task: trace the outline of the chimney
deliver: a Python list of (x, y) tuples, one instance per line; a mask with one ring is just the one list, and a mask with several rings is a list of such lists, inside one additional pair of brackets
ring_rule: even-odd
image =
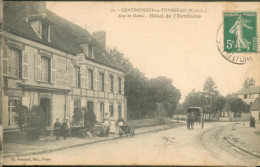
[(40, 1), (38, 2), (32, 2), (35, 8), (36, 8), (40, 15), (46, 16), (46, 1)]
[(97, 41), (104, 49), (106, 49), (106, 32), (104, 31), (95, 31), (97, 32), (93, 32), (92, 36), (96, 39), (94, 40), (98, 40)]

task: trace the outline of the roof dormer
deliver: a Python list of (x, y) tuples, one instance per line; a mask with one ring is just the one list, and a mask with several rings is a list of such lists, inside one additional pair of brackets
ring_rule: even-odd
[(51, 25), (54, 23), (49, 19), (48, 18), (46, 12), (46, 3), (44, 2), (34, 2), (33, 5), (35, 9), (36, 9), (38, 13), (36, 14), (28, 14), (26, 20), (28, 22), (29, 22), (34, 31), (38, 37), (39, 38), (45, 41), (50, 42), (50, 33)]
[(94, 45), (90, 43), (88, 44), (80, 44), (80, 46), (84, 52), (86, 56), (86, 58), (90, 58), (94, 59)]

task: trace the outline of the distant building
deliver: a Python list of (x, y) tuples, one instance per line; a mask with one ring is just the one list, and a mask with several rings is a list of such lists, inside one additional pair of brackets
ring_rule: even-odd
[(257, 97), (251, 107), (250, 112), (251, 116), (252, 116), (256, 119), (254, 120), (259, 120), (260, 118), (260, 97), (258, 97), (258, 99)]
[(236, 94), (235, 95), (243, 100), (246, 104), (250, 104), (250, 105), (254, 103), (252, 102), (254, 102), (256, 98), (260, 97), (260, 85), (253, 85), (255, 86), (244, 87), (238, 91), (234, 93)]
[[(17, 120), (17, 115), (14, 109), (19, 103), (31, 108), (34, 104), (41, 106), (45, 113), (46, 121), (48, 128), (52, 128), (56, 118), (62, 119), (68, 117), (72, 121), (74, 108), (80, 108), (85, 107), (89, 110), (93, 110), (99, 122), (108, 117), (112, 119), (117, 120), (120, 116), (126, 119), (126, 99), (124, 95), (124, 75), (122, 71), (122, 67), (116, 62), (106, 50), (105, 45), (105, 33), (101, 31), (101, 34), (95, 33), (97, 40), (86, 30), (58, 16), (54, 13), (46, 9), (46, 2), (4, 2), (4, 18), (3, 31), (1, 34), (3, 37), (3, 87), (2, 97), (3, 125), (5, 131), (18, 129)], [(100, 45), (98, 41), (102, 42)]]

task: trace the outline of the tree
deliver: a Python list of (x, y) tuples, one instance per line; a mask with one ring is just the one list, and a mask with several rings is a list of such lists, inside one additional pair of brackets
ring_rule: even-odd
[(225, 97), (223, 96), (219, 96), (215, 98), (213, 102), (212, 109), (213, 107), (213, 112), (215, 113), (219, 111), (221, 114), (222, 115), (223, 115), (222, 111), (225, 105), (226, 101)]
[[(217, 89), (217, 87), (215, 83), (211, 77), (208, 77), (205, 82), (203, 86), (203, 90), (205, 94), (205, 95), (208, 99), (209, 103), (209, 113), (213, 112), (212, 111), (212, 103), (215, 97), (216, 98), (219, 94), (219, 93)], [(210, 120), (210, 117), (209, 118)]]
[(124, 89), (125, 87), (125, 94), (127, 97), (127, 101), (128, 115), (129, 119), (138, 119), (150, 116), (155, 116), (156, 106), (156, 102), (163, 103), (167, 110), (167, 115), (171, 117), (175, 109), (181, 96), (180, 91), (172, 85), (172, 80), (165, 77), (159, 77), (151, 79), (147, 79), (144, 74), (132, 65), (129, 59), (125, 58), (123, 54), (119, 52), (116, 48), (109, 50), (110, 54), (114, 59), (117, 63), (121, 65), (124, 74), (125, 82)]
[(246, 112), (246, 106), (243, 101), (243, 100), (237, 97), (231, 97), (227, 99), (228, 105), (229, 103), (230, 110), (234, 113), (234, 117), (241, 117), (241, 112), (243, 112), (241, 111)]
[(243, 86), (246, 87), (247, 87), (255, 85), (255, 81), (251, 76), (249, 79), (249, 77), (244, 81)]
[(202, 107), (202, 106), (207, 104), (207, 100), (205, 95), (201, 92), (200, 91), (196, 91), (194, 88), (185, 98), (185, 101), (183, 103), (183, 109), (185, 110), (190, 107)]

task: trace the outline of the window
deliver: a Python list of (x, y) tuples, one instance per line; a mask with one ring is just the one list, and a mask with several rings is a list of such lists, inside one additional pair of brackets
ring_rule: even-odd
[(81, 109), (81, 102), (79, 100), (75, 100), (74, 103), (74, 111), (76, 108)]
[(17, 116), (18, 118), (16, 111), (15, 113), (14, 108), (18, 105), (18, 101), (16, 100), (9, 100), (8, 103), (8, 126), (16, 126), (17, 124)]
[(114, 116), (114, 113), (113, 104), (110, 104), (109, 107), (109, 116), (112, 117)]
[(99, 73), (99, 87), (100, 89), (98, 90), (104, 91), (104, 73)]
[(44, 82), (49, 82), (50, 72), (50, 67), (49, 63), (50, 63), (48, 58), (43, 56), (41, 58), (41, 81)]
[(93, 46), (89, 45), (88, 46), (88, 55), (89, 57), (93, 57)]
[(110, 92), (113, 92), (113, 76), (111, 74), (109, 78), (110, 78)]
[(100, 111), (101, 119), (104, 119), (105, 116), (104, 113), (105, 115), (104, 110), (104, 103), (102, 102), (100, 102)]
[(42, 39), (46, 41), (50, 40), (49, 39), (49, 25), (45, 23), (42, 23)]
[(121, 117), (122, 116), (121, 105), (122, 104), (118, 104), (118, 117)]
[(121, 94), (121, 88), (122, 90), (121, 83), (121, 78), (118, 78), (118, 93)]
[(89, 82), (88, 87), (89, 85), (89, 89), (93, 89), (93, 70), (88, 70), (88, 76), (89, 80), (88, 80)]
[(10, 48), (9, 53), (9, 61), (10, 61), (8, 65), (8, 72), (9, 76), (17, 78), (19, 78), (19, 71), (21, 66), (20, 65), (20, 54), (19, 50)]
[(80, 87), (81, 86), (80, 83), (81, 83), (80, 80), (80, 68), (76, 66), (74, 66), (75, 68), (75, 85), (76, 87)]
[(251, 99), (253, 99), (253, 94), (250, 94), (249, 97)]
[(247, 99), (247, 95), (244, 95), (244, 99)]

